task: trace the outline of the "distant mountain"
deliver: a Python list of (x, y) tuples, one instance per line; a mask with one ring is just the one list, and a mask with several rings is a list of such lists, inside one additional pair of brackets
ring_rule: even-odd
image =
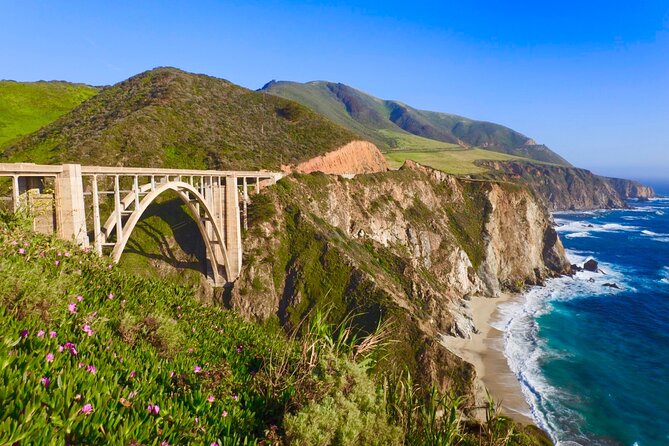
[(318, 81), (303, 83), (280, 81), (271, 81), (260, 90), (270, 94), (294, 100), (329, 118), (334, 122), (369, 139), (383, 150), (402, 149), (419, 150), (454, 147), (479, 148), (538, 161), (568, 166), (570, 163), (544, 145), (537, 144), (530, 138), (509, 128), (493, 123), (474, 120), (451, 114), (416, 109), (397, 101), (380, 99), (340, 83)]
[(21, 82), (11, 81), (0, 81), (0, 148), (19, 137), (33, 132), (60, 117), (97, 93), (99, 89), (87, 85), (58, 81)]
[(113, 86), (102, 89), (99, 93), (50, 124), (29, 135), (7, 144), (0, 158), (6, 161), (27, 161), (39, 163), (79, 162), (84, 164), (180, 167), (226, 169), (277, 169), (280, 165), (300, 162), (332, 150), (358, 138), (351, 132), (333, 123), (294, 101), (249, 90), (218, 78), (185, 72), (174, 68), (158, 68), (134, 76)]

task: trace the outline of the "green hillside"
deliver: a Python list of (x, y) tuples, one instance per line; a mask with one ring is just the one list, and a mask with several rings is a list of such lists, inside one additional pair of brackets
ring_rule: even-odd
[[(539, 145), (526, 136), (506, 127), (492, 123), (474, 120), (451, 114), (420, 110), (396, 101), (379, 99), (346, 85), (321, 81), (302, 83), (272, 81), (264, 86), (261, 91), (298, 101), (339, 124), (369, 139), (385, 151), (396, 149), (402, 150), (449, 149), (475, 148), (554, 164), (569, 165), (567, 161), (543, 145)], [(480, 151), (469, 154), (469, 159), (500, 159)], [(446, 158), (450, 155), (445, 151)]]
[(98, 89), (87, 85), (64, 82), (28, 82), (0, 81), (0, 148), (16, 138), (33, 132), (60, 117), (97, 93)]
[(1, 157), (6, 161), (27, 161), (41, 163), (79, 162), (85, 164), (237, 169), (279, 168), (281, 164), (295, 163), (331, 150), (357, 138), (355, 134), (338, 126), (296, 102), (248, 90), (222, 79), (186, 72), (172, 68), (158, 68), (138, 75), (105, 89), (85, 103), (36, 132), (7, 144)]

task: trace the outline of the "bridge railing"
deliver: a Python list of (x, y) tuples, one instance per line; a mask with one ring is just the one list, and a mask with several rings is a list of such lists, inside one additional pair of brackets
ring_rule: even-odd
[[(108, 248), (117, 262), (130, 234), (123, 227), (129, 223), (130, 232), (146, 208), (156, 197), (155, 191), (173, 189), (197, 215), (199, 227), (203, 228), (207, 246), (216, 244), (211, 249), (212, 265), (226, 265), (225, 275), (228, 281), (235, 279), (241, 268), (241, 244), (240, 221), (247, 225), (249, 194), (251, 188), (258, 194), (263, 187), (273, 184), (282, 177), (283, 173), (266, 171), (228, 171), (154, 168), (66, 165), (40, 165), (28, 163), (0, 164), (0, 177), (11, 177), (12, 203), (13, 210), (26, 209), (33, 214), (36, 229), (45, 231), (54, 230), (62, 238), (73, 240), (84, 247), (89, 246), (89, 233), (87, 229), (87, 210), (91, 212), (93, 247), (100, 255)], [(113, 197), (113, 209), (103, 224), (101, 217), (101, 201), (107, 201), (109, 196)], [(44, 206), (39, 216), (35, 212), (35, 203), (50, 197), (51, 206)]]

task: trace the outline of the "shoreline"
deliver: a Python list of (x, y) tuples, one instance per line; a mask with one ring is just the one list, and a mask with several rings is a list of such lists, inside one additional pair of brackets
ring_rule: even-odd
[[(531, 415), (530, 408), (523, 395), (520, 384), (509, 367), (503, 352), (504, 345), (503, 332), (491, 326), (491, 322), (499, 317), (498, 306), (502, 303), (523, 297), (519, 294), (502, 293), (498, 298), (475, 296), (468, 301), (468, 305), (474, 325), (478, 331), (469, 339), (453, 337), (442, 337), (442, 344), (453, 353), (474, 366), (477, 375), (475, 390), (477, 404), (486, 403), (486, 388), (500, 408), (502, 413), (520, 423), (536, 425)], [(478, 410), (477, 417), (485, 417), (484, 410)]]

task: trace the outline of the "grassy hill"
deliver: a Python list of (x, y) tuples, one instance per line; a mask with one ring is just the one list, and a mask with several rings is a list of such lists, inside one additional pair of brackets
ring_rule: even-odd
[[(446, 161), (441, 163), (447, 167), (459, 158), (449, 155), (449, 150), (455, 149), (461, 152), (463, 148), (476, 148), (480, 150), (468, 155), (468, 159), (505, 159), (495, 155), (489, 155), (488, 151), (554, 164), (569, 165), (567, 161), (543, 145), (539, 145), (526, 136), (506, 127), (492, 123), (474, 120), (451, 114), (419, 110), (397, 101), (379, 99), (343, 84), (319, 81), (304, 83), (272, 81), (264, 86), (260, 91), (295, 100), (305, 105), (335, 122), (365, 137), (376, 144), (384, 151), (422, 151), (428, 149), (432, 151), (432, 155), (441, 150)], [(481, 171), (470, 163), (462, 164), (458, 167)], [(391, 161), (396, 157), (389, 157)]]
[(33, 132), (63, 115), (97, 93), (98, 89), (87, 85), (56, 81), (48, 82), (28, 82), (0, 81), (0, 148), (19, 137)]
[(25, 161), (44, 163), (78, 162), (86, 164), (235, 169), (277, 168), (283, 163), (293, 163), (307, 159), (340, 146), (357, 138), (353, 133), (336, 125), (305, 107), (293, 101), (248, 90), (222, 79), (189, 73), (173, 68), (158, 68), (132, 77), (106, 89), (50, 124), (31, 134), (7, 144), (1, 157), (10, 162)]

